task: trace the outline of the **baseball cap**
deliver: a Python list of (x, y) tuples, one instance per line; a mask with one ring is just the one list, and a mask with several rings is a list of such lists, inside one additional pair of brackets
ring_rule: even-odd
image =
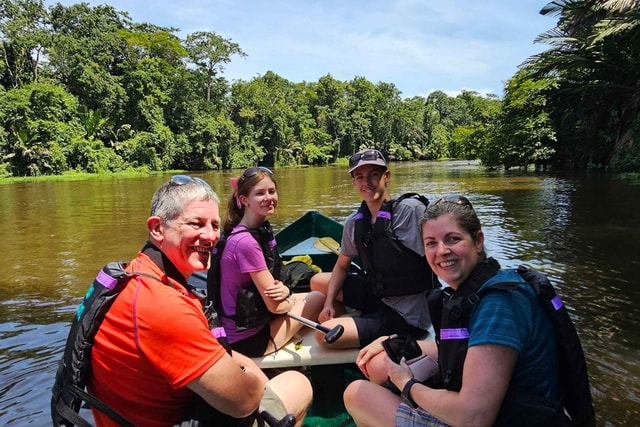
[(387, 164), (385, 159), (383, 155), (378, 150), (372, 149), (366, 149), (356, 153), (350, 158), (349, 163), (349, 173), (351, 173), (357, 168), (361, 166), (369, 164), (381, 166), (387, 168)]

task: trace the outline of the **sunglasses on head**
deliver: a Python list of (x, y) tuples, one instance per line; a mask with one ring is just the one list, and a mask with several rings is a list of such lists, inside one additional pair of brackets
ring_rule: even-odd
[(447, 195), (437, 200), (434, 204), (434, 206), (439, 204), (442, 203), (452, 203), (457, 204), (464, 207), (464, 206), (468, 206), (472, 208), (473, 210), (473, 207), (471, 203), (466, 197), (459, 195)]
[(266, 167), (262, 166), (258, 166), (256, 167), (251, 167), (246, 169), (243, 173), (241, 177), (240, 182), (242, 182), (247, 179), (253, 177), (261, 171), (266, 173), (271, 176), (273, 176), (273, 172), (269, 169)]
[(170, 180), (170, 184), (177, 186), (185, 185), (192, 182), (196, 182), (208, 188), (212, 188), (207, 182), (202, 179), (198, 177), (192, 177), (188, 175), (174, 175)]
[(353, 168), (362, 160), (368, 161), (380, 159), (385, 160), (382, 154), (378, 150), (370, 149), (371, 150), (366, 150), (355, 154), (350, 158), (349, 163), (349, 168)]

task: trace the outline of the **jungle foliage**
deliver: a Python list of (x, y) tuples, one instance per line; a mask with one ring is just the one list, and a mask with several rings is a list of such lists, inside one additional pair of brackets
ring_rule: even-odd
[(503, 98), (464, 91), (455, 97), (438, 90), (424, 97), (403, 98), (393, 83), (373, 83), (362, 77), (340, 82), (327, 73), (315, 82), (291, 82), (269, 70), (249, 81), (228, 81), (223, 66), (246, 55), (238, 44), (214, 32), (199, 31), (180, 39), (176, 29), (132, 21), (129, 15), (106, 4), (91, 8), (86, 2), (67, 7), (57, 4), (46, 9), (42, 0), (0, 0), (0, 177), (51, 175), (72, 171), (98, 173), (127, 170), (202, 170), (240, 168), (260, 163), (268, 165), (325, 165), (350, 155), (362, 148), (376, 147), (393, 160), (429, 160), (445, 158), (480, 159), (486, 167), (550, 167), (629, 172), (640, 172), (638, 104), (640, 97), (640, 0), (554, 0), (539, 13), (558, 17), (557, 26), (537, 39), (552, 48), (527, 60), (505, 84)]

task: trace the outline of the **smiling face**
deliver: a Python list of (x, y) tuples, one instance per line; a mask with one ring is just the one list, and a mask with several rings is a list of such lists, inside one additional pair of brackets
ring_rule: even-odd
[(375, 165), (368, 164), (366, 165), (360, 166), (352, 172), (352, 181), (354, 186), (358, 191), (365, 202), (366, 203), (372, 202), (384, 199), (387, 189), (387, 184), (390, 178), (390, 171), (382, 167)]
[(255, 217), (264, 218), (274, 213), (278, 203), (278, 195), (276, 183), (274, 181), (269, 175), (265, 174), (263, 178), (257, 182), (254, 186), (250, 188), (247, 195), (239, 195), (241, 203), (245, 206), (245, 213), (251, 212)]
[(196, 271), (203, 271), (208, 270), (212, 251), (220, 236), (220, 219), (218, 207), (218, 203), (212, 200), (202, 200), (194, 199), (186, 204), (180, 214), (172, 220), (166, 222), (158, 216), (152, 216), (147, 221), (150, 237), (154, 242), (186, 278)]
[(483, 252), (484, 235), (481, 229), (471, 234), (460, 226), (453, 213), (447, 213), (423, 222), (422, 231), (426, 258), (434, 273), (449, 285), (455, 289), (469, 276), (481, 259)]

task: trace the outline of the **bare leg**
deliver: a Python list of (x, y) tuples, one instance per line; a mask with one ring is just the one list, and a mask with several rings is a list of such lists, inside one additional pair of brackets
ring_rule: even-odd
[(339, 324), (344, 327), (344, 331), (341, 337), (331, 344), (327, 344), (324, 340), (325, 334), (318, 331), (315, 332), (315, 336), (316, 342), (328, 348), (336, 349), (353, 348), (358, 348), (360, 343), (356, 326), (352, 317), (348, 316), (344, 316), (340, 317), (336, 317), (321, 324), (329, 329), (332, 329)]
[[(316, 274), (311, 278), (310, 285), (312, 291), (317, 291), (323, 293), (326, 297), (330, 276), (331, 278), (331, 273), (327, 272), (322, 272)], [(336, 312), (336, 317), (341, 316), (347, 313), (346, 307), (342, 304), (343, 296), (342, 291), (340, 291), (337, 296), (335, 301), (334, 308)]]
[[(284, 314), (276, 317), (270, 324), (270, 332), (273, 342), (270, 343), (265, 353), (266, 354), (272, 353), (286, 345), (302, 327), (307, 327)], [(293, 314), (313, 321), (317, 321), (318, 315), (323, 307), (324, 299), (324, 294), (313, 291), (308, 293), (303, 293), (293, 294), (290, 298), (295, 302), (290, 311)]]
[(270, 380), (269, 385), (282, 401), (287, 411), (295, 416), (296, 420), (296, 426), (300, 426), (312, 399), (312, 387), (305, 375), (294, 370), (283, 372)]
[(345, 407), (358, 427), (380, 427), (387, 426), (391, 427), (395, 426), (395, 417), (397, 409), (401, 402), (400, 396), (396, 395), (390, 391), (380, 386), (365, 380), (356, 380), (348, 385), (344, 393), (344, 401)]
[(384, 360), (387, 354), (383, 351), (370, 359), (367, 363), (366, 368), (369, 375), (369, 380), (373, 383), (381, 385), (385, 383), (388, 379), (387, 370), (387, 366)]

